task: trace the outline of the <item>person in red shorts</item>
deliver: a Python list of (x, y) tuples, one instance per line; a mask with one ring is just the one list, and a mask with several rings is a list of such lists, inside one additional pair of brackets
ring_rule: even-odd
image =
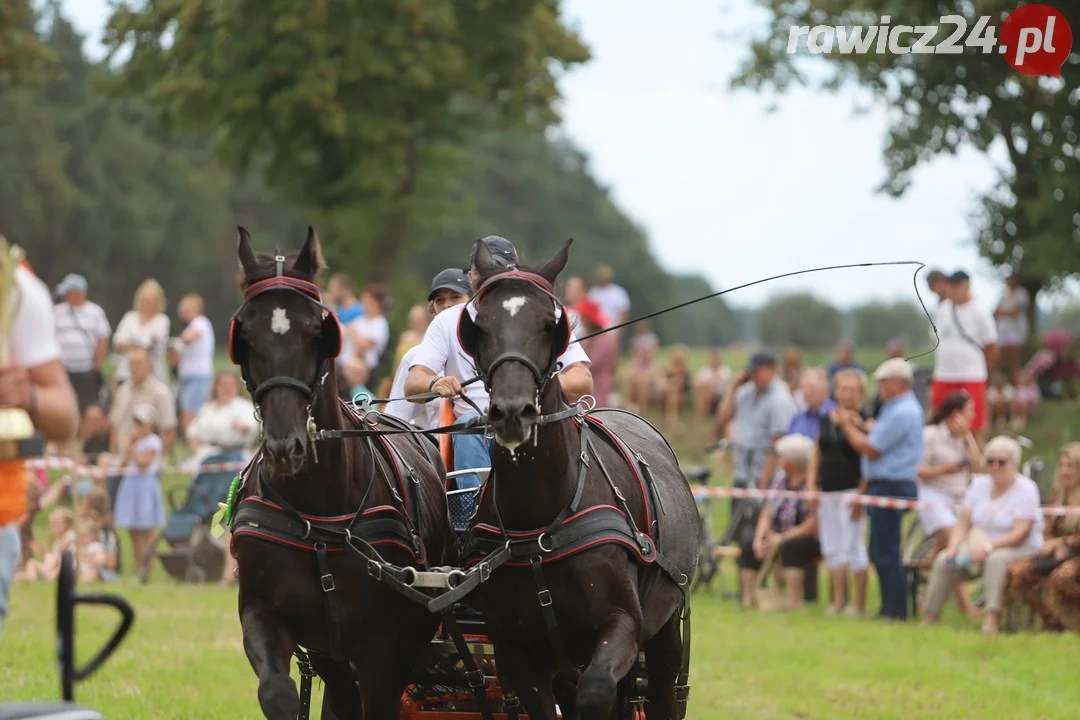
[(969, 276), (960, 269), (949, 277), (949, 299), (943, 300), (934, 317), (940, 340), (935, 356), (935, 364), (931, 389), (931, 408), (935, 411), (950, 393), (961, 390), (967, 392), (973, 400), (975, 415), (970, 428), (982, 446), (986, 417), (985, 394), (988, 373), (994, 369), (999, 355), (996, 325), (990, 312), (978, 305), (971, 293)]

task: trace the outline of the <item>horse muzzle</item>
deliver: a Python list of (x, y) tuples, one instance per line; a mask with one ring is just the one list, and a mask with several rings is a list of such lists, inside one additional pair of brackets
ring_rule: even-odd
[(297, 474), (304, 466), (307, 454), (307, 438), (300, 434), (290, 434), (283, 438), (266, 438), (264, 445), (264, 457), (271, 474), (275, 476), (287, 476)]
[(488, 422), (494, 431), (496, 441), (501, 445), (509, 450), (514, 450), (528, 439), (540, 417), (540, 410), (534, 402), (526, 400), (493, 400), (488, 410)]

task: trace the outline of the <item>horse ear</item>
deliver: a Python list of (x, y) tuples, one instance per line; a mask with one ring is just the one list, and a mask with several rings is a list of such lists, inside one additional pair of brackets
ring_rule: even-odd
[(569, 254), (569, 250), (574, 238), (568, 238), (561, 249), (549, 260), (541, 266), (536, 269), (537, 274), (541, 275), (553, 285), (559, 275), (565, 267), (568, 261)]
[(480, 276), (485, 277), (492, 274), (498, 270), (491, 252), (485, 243), (478, 239), (476, 245), (474, 256), (474, 263), (476, 270)]
[(238, 255), (241, 267), (245, 274), (251, 274), (258, 266), (258, 261), (254, 250), (250, 233), (242, 226), (238, 226)]
[(319, 240), (313, 228), (309, 225), (306, 242), (293, 265), (293, 270), (299, 273), (309, 275), (315, 275), (317, 272), (325, 267), (322, 256)]

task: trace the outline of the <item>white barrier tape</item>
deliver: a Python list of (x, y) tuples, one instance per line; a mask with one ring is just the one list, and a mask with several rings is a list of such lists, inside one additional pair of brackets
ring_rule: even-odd
[[(104, 468), (77, 463), (70, 458), (48, 457), (25, 460), (25, 468), (33, 470), (67, 470), (82, 475), (98, 478), (126, 474), (120, 467)], [(247, 462), (230, 462), (226, 463), (208, 463), (189, 468), (168, 466), (159, 468), (159, 473), (189, 474), (193, 473), (237, 471), (243, 470), (247, 466)]]
[[(819, 491), (790, 491), (762, 490), (754, 488), (708, 487), (692, 487), (695, 498), (750, 498), (772, 500), (783, 498), (810, 500), (817, 499), (826, 494)], [(958, 511), (965, 506), (959, 505), (925, 502), (912, 500), (862, 495), (853, 495), (850, 501), (863, 505), (889, 509), (912, 510), (920, 508), (948, 508)], [(1042, 506), (1037, 509), (1043, 516), (1059, 516), (1080, 515), (1080, 506)]]

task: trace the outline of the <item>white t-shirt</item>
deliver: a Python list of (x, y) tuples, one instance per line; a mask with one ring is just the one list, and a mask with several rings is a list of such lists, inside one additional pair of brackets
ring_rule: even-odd
[(66, 302), (56, 304), (54, 314), (57, 340), (61, 350), (61, 360), (66, 370), (71, 373), (85, 373), (94, 370), (97, 348), (99, 341), (110, 337), (112, 330), (104, 310), (98, 305), (87, 300), (82, 305), (75, 307)]
[(630, 312), (631, 304), (630, 299), (627, 293), (621, 286), (611, 283), (605, 286), (593, 286), (589, 291), (588, 296), (600, 306), (610, 323), (615, 324), (621, 322), (622, 313)]
[(10, 359), (28, 368), (35, 368), (60, 358), (60, 350), (55, 331), (54, 306), (48, 287), (31, 272), (20, 265), (15, 270), (15, 284), (19, 295), (9, 338)]
[[(467, 304), (448, 308), (436, 316), (429, 326), (409, 368), (422, 365), (438, 375), (457, 377), (461, 382), (477, 376), (473, 361), (462, 349), (457, 334), (458, 323), (462, 312), (467, 308), (474, 319), (477, 313), (472, 301)], [(564, 368), (576, 363), (589, 362), (589, 358), (571, 332), (571, 342), (567, 349), (558, 359)], [(477, 381), (465, 388), (465, 395), (483, 411), (487, 410), (489, 396), (481, 381)], [(461, 398), (455, 398), (455, 413), (457, 417), (476, 412)]]
[(991, 540), (995, 540), (1009, 532), (1017, 519), (1029, 519), (1034, 521), (1031, 531), (1020, 547), (1039, 549), (1043, 543), (1043, 517), (1040, 511), (1040, 495), (1037, 485), (1029, 478), (1023, 475), (1018, 475), (1012, 487), (997, 499), (991, 501), (992, 481), (990, 475), (979, 475), (974, 478), (964, 497), (963, 505), (972, 509), (972, 524), (984, 531)]
[(178, 366), (178, 374), (181, 378), (188, 377), (212, 377), (214, 373), (213, 360), (215, 348), (215, 334), (212, 325), (205, 316), (200, 315), (191, 321), (185, 330), (193, 329), (197, 330), (198, 336), (194, 341), (184, 344), (180, 351), (180, 356)]
[[(171, 324), (167, 315), (160, 313), (154, 316), (149, 322), (144, 324), (138, 312), (132, 309), (123, 316), (113, 336), (113, 345), (134, 345), (148, 348), (152, 359), (153, 374), (160, 379), (167, 382), (169, 377), (166, 355)], [(118, 381), (124, 381), (130, 376), (126, 355), (121, 354), (117, 360), (115, 376)]]
[(1026, 312), (1030, 304), (1030, 297), (1026, 289), (1018, 286), (1013, 292), (1006, 288), (998, 305), (999, 309), (1007, 311), (1021, 311), (1017, 317), (996, 317), (997, 331), (1003, 342), (1022, 345), (1026, 340), (1028, 333), (1028, 321)]
[[(247, 447), (253, 443), (258, 431), (258, 424), (254, 417), (254, 407), (250, 400), (242, 397), (236, 397), (223, 405), (213, 401), (203, 404), (187, 431), (187, 437), (197, 439), (200, 443), (212, 445), (218, 448), (238, 449)], [(247, 427), (247, 431), (240, 431), (233, 425), (239, 421)]]
[(409, 370), (419, 350), (419, 345), (413, 347), (405, 353), (395, 373), (389, 397), (396, 398), (386, 405), (384, 413), (426, 429), (439, 426), (439, 402), (415, 403), (400, 399), (405, 396), (405, 386)]
[[(362, 357), (369, 370), (374, 370), (378, 363), (389, 342), (390, 330), (388, 322), (383, 315), (376, 317), (362, 316), (350, 322), (348, 328), (353, 329), (363, 338), (370, 340), (374, 343)], [(348, 348), (349, 355), (356, 352), (350, 342)]]
[(998, 339), (996, 327), (991, 314), (982, 308), (973, 299), (960, 306), (955, 306), (948, 300), (942, 302), (935, 314), (934, 320), (940, 339), (940, 344), (935, 353), (934, 379), (949, 382), (974, 382), (987, 380), (987, 371), (983, 347), (996, 343)]

